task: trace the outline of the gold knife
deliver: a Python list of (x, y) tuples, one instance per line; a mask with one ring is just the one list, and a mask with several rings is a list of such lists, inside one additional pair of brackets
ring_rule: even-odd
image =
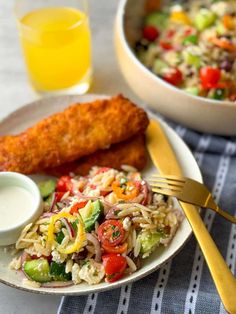
[[(201, 218), (197, 207), (180, 201), (180, 204), (190, 224), (201, 249), (212, 276), (213, 280), (226, 311), (232, 314), (236, 314), (236, 280), (232, 274), (205, 226)], [(162, 175), (183, 175), (181, 168), (176, 158), (170, 143), (161, 125), (157, 121), (151, 120), (146, 133), (147, 147), (152, 160), (154, 164)]]

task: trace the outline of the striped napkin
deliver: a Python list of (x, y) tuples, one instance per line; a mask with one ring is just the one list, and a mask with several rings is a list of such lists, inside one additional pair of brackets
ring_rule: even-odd
[[(58, 314), (94, 314), (116, 314), (177, 313), (193, 314), (194, 313), (226, 313), (221, 303), (208, 269), (206, 265), (202, 254), (194, 237), (193, 236), (180, 253), (160, 269), (143, 279), (115, 290), (99, 293), (94, 293), (85, 296), (71, 297), (63, 297), (58, 310)], [(210, 188), (218, 204), (232, 214), (236, 214), (236, 138), (215, 136), (206, 134), (202, 134), (168, 122), (183, 139), (191, 149), (195, 157), (202, 172), (205, 184)], [(210, 210), (203, 210), (203, 216), (204, 222), (232, 271), (235, 275), (236, 265), (236, 225), (233, 225), (221, 217)]]

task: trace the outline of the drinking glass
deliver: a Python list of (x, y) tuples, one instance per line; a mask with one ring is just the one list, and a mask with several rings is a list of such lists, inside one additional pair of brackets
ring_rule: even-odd
[(29, 79), (34, 89), (40, 92), (55, 93), (60, 91), (71, 90), (79, 94), (85, 93), (90, 86), (92, 73), (91, 56), (91, 43), (88, 13), (88, 4), (86, 0), (15, 0), (15, 10), (17, 18), (20, 39)]

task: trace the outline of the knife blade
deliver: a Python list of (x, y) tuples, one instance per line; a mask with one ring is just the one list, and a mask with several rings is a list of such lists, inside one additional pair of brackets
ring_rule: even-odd
[[(179, 202), (192, 228), (194, 234), (198, 242), (210, 271), (214, 282), (222, 302), (229, 313), (236, 313), (236, 280), (228, 267), (214, 242), (204, 224), (201, 218), (197, 207), (183, 202)], [(176, 157), (173, 149), (160, 123), (155, 120), (151, 120), (146, 133), (146, 138), (147, 148), (151, 158), (158, 171), (163, 175), (182, 175), (182, 169)]]
[[(151, 120), (146, 133), (146, 138), (147, 148), (149, 152), (151, 158), (154, 164), (159, 170), (160, 174), (173, 175), (182, 175), (182, 170), (176, 158), (172, 148), (163, 129), (158, 123), (153, 120)], [(165, 155), (165, 158), (161, 157)]]

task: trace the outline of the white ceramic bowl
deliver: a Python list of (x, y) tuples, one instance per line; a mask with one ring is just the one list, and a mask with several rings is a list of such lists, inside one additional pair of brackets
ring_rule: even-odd
[(236, 113), (236, 104), (226, 101), (217, 101), (190, 95), (183, 91), (172, 86), (156, 76), (137, 59), (131, 48), (136, 40), (140, 38), (140, 32), (145, 0), (121, 0), (117, 12), (115, 27), (115, 42), (117, 55), (121, 70), (124, 76), (131, 88), (141, 99), (165, 116), (177, 122), (199, 131), (225, 135), (236, 135), (236, 125), (235, 121)]
[[(41, 198), (40, 192), (35, 182), (28, 177), (24, 175), (18, 173), (12, 172), (0, 172), (0, 189), (3, 187), (20, 187), (22, 191), (27, 190), (32, 196), (32, 205), (24, 216), (24, 219), (21, 219), (10, 227), (6, 225), (2, 228), (0, 228), (0, 246), (4, 246), (12, 244), (16, 242), (22, 230), (29, 222), (33, 222), (37, 218), (39, 217), (43, 210), (43, 206)], [(11, 216), (14, 214), (9, 210), (9, 215), (11, 219), (15, 218)], [(13, 199), (18, 197), (16, 195), (12, 195)], [(17, 205), (17, 199), (16, 202)], [(0, 218), (3, 219), (3, 217)]]

